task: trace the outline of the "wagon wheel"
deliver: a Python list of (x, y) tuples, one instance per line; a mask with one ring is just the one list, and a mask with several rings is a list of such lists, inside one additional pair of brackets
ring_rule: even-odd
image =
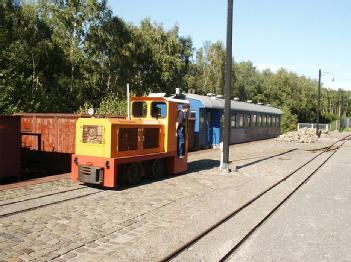
[(141, 172), (140, 165), (137, 163), (133, 163), (129, 165), (127, 171), (127, 179), (129, 183), (130, 184), (134, 185), (139, 183), (141, 180)]
[(164, 161), (161, 159), (157, 159), (152, 162), (151, 169), (152, 178), (156, 179), (161, 178), (164, 174), (165, 169), (164, 168)]

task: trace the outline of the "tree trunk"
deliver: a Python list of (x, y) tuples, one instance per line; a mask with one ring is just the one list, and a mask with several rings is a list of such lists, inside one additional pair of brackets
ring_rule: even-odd
[(110, 91), (110, 86), (111, 72), (109, 68), (108, 73), (108, 77), (107, 86), (107, 90)]
[(31, 52), (32, 60), (32, 80), (33, 84), (35, 82), (36, 68), (34, 56), (33, 52)]

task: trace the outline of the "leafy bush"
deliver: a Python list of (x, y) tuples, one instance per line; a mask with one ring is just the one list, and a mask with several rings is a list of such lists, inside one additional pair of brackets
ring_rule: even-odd
[[(102, 99), (98, 107), (96, 108), (95, 109), (97, 114), (102, 115), (113, 115), (126, 116), (127, 114), (127, 101), (125, 100), (119, 100), (112, 95)], [(81, 114), (87, 114), (89, 109), (89, 108), (93, 108), (93, 105), (87, 102), (85, 102), (83, 106), (82, 105), (76, 113)]]
[(289, 131), (296, 130), (298, 121), (297, 115), (294, 114), (286, 107), (283, 108), (284, 115), (282, 115), (281, 122), (281, 133), (285, 133)]
[(127, 114), (127, 101), (125, 100), (120, 100), (116, 98), (113, 96), (109, 96), (101, 100), (99, 107), (98, 109), (97, 107), (97, 112), (98, 114), (107, 115), (122, 115), (126, 116)]

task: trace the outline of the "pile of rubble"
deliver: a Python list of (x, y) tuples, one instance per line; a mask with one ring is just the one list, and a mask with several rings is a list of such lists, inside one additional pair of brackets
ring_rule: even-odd
[(318, 137), (316, 134), (316, 129), (312, 128), (303, 128), (296, 131), (288, 132), (279, 136), (278, 140), (281, 141), (293, 142), (306, 143), (313, 143), (317, 141)]

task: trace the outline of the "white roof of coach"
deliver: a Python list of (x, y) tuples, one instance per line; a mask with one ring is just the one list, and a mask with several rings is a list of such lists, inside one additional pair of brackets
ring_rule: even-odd
[[(250, 103), (238, 101), (235, 101), (231, 100), (231, 109), (237, 111), (241, 111), (256, 112), (261, 113), (278, 114), (280, 115), (284, 113), (279, 109), (269, 106)], [(185, 93), (186, 99), (194, 99), (199, 101), (202, 102), (205, 108), (222, 109), (224, 109), (224, 99), (215, 97), (204, 96), (196, 94), (193, 94)]]

